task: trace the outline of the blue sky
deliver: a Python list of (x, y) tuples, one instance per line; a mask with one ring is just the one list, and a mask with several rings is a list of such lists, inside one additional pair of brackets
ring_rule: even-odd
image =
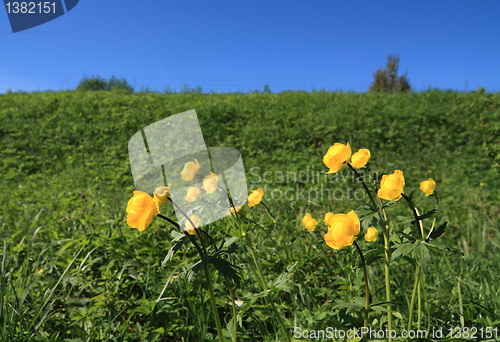
[(263, 89), (266, 83), (274, 93), (286, 90), (320, 90), (367, 91), (376, 70), (385, 65), (387, 56), (392, 53), (401, 56), (400, 72), (407, 72), (414, 90), (419, 91), (434, 88), (470, 91), (482, 86), (488, 91), (500, 92), (500, 0), (473, 1), (448, 0), (434, 1), (390, 1), (320, 0), (284, 1), (272, 0), (184, 1), (81, 0), (76, 7), (57, 19), (22, 32), (12, 33), (5, 7), (0, 8), (0, 94), (10, 90), (38, 91), (74, 89), (82, 77), (96, 75), (106, 78), (113, 76), (124, 78), (138, 90), (148, 88), (155, 91), (180, 90), (186, 85), (193, 88), (199, 85), (206, 92), (244, 92)]

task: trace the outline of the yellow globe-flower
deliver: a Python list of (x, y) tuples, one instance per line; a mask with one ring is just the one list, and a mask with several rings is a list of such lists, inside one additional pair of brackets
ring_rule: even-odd
[(196, 215), (191, 215), (189, 218), (195, 226), (196, 227), (193, 227), (193, 226), (189, 220), (186, 220), (185, 227), (186, 231), (190, 234), (192, 235), (196, 234), (195, 229), (193, 228), (198, 228), (200, 226), (201, 222), (200, 218)]
[(169, 196), (169, 191), (168, 187), (162, 186), (160, 186), (156, 188), (154, 192), (154, 199), (158, 204), (163, 206), (166, 204), (168, 196)]
[(159, 210), (158, 205), (150, 195), (144, 192), (136, 190), (133, 197), (129, 201), (126, 209), (127, 213), (127, 224), (132, 228), (136, 228), (140, 231), (145, 230), (151, 223), (153, 219), (153, 216), (157, 216), (159, 214)]
[(350, 245), (353, 243), (360, 231), (360, 224), (359, 219), (355, 212), (352, 209), (349, 213), (345, 214), (336, 214), (330, 219), (331, 224), (328, 228), (328, 232), (324, 236), (326, 244), (330, 247), (334, 249), (340, 249)]
[(186, 200), (190, 202), (194, 202), (198, 197), (201, 193), (201, 189), (197, 187), (189, 187), (187, 191), (187, 195), (185, 197)]
[(403, 172), (400, 170), (395, 170), (393, 174), (387, 175), (382, 175), (381, 186), (377, 193), (378, 197), (383, 199), (397, 201), (402, 197), (402, 193), (404, 193), (403, 189), (405, 185), (405, 181), (403, 176)]
[(235, 211), (235, 208), (231, 207), (230, 210), (229, 208), (226, 214), (229, 215), (235, 215), (235, 213), (238, 212), (241, 210), (242, 206), (236, 206), (236, 212)]
[(302, 222), (306, 229), (310, 231), (314, 231), (318, 223), (315, 219), (313, 219), (310, 213), (308, 213), (303, 217)]
[(349, 159), (351, 155), (351, 149), (349, 143), (345, 145), (340, 143), (336, 143), (332, 146), (331, 146), (323, 158), (323, 162), (329, 169), (328, 173), (334, 173), (339, 171), (343, 165), (345, 165)]
[(195, 161), (186, 163), (182, 171), (181, 170), (181, 175), (185, 182), (186, 181), (190, 181), (193, 179), (200, 168), (200, 165), (196, 158)]
[(367, 229), (367, 233), (365, 233), (364, 239), (368, 242), (374, 242), (377, 240), (378, 236), (378, 230), (374, 227), (370, 227)]
[(351, 166), (358, 169), (364, 167), (369, 160), (371, 156), (370, 151), (366, 149), (359, 149), (358, 152), (354, 153), (351, 158), (351, 163), (350, 161)]
[(327, 225), (331, 225), (331, 219), (333, 218), (334, 214), (330, 212), (327, 212), (324, 217), (324, 223)]
[(218, 177), (213, 173), (210, 173), (212, 174), (208, 176), (204, 179), (202, 188), (209, 194), (215, 192), (215, 191), (217, 188), (218, 181)]
[(251, 194), (248, 197), (248, 205), (251, 207), (256, 205), (261, 202), (262, 199), (264, 194), (262, 188), (258, 188), (257, 190), (253, 190)]
[(430, 178), (426, 181), (424, 181), (420, 183), (420, 190), (424, 192), (426, 196), (427, 196), (431, 195), (434, 191), (436, 183), (435, 182), (433, 179)]

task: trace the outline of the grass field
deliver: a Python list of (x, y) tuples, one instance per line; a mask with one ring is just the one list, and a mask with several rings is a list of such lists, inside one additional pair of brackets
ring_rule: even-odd
[[(489, 327), (500, 329), (500, 243), (499, 228), (500, 188), (500, 95), (480, 92), (463, 93), (432, 91), (394, 95), (320, 92), (286, 92), (278, 94), (177, 94), (98, 92), (19, 93), (0, 95), (1, 196), (0, 201), (1, 269), (0, 292), (0, 336), (3, 341), (217, 341), (216, 326), (203, 274), (189, 271), (199, 258), (193, 245), (187, 243), (165, 263), (176, 229), (156, 217), (150, 227), (140, 233), (125, 223), (127, 202), (135, 189), (128, 158), (127, 141), (140, 129), (163, 118), (195, 108), (207, 146), (226, 146), (238, 149), (243, 157), (249, 190), (264, 188), (264, 200), (276, 222), (262, 205), (242, 207), (241, 214), (255, 222), (242, 223), (245, 239), (233, 239), (240, 247), (223, 258), (240, 267), (241, 284), (230, 283), (238, 304), (238, 341), (287, 341), (271, 304), (273, 303), (293, 339), (294, 328), (321, 330), (330, 327), (345, 330), (363, 326), (364, 279), (354, 247), (334, 250), (325, 245), (323, 217), (326, 212), (345, 213), (368, 202), (346, 167), (329, 180), (322, 159), (330, 146), (337, 142), (371, 150), (370, 169), (378, 171), (404, 170), (406, 194), (415, 189), (414, 200), (422, 213), (433, 208), (436, 203), (418, 190), (420, 182), (432, 176), (440, 197), (436, 223), (449, 222), (444, 235), (438, 239), (451, 248), (432, 252), (428, 266), (422, 270), (420, 316), (413, 318), (415, 329), (442, 330), (445, 338), (450, 328), (476, 328), (476, 339)], [(406, 255), (391, 263), (393, 326), (398, 330), (407, 328), (416, 262)], [(233, 310), (225, 278), (209, 265), (222, 326), (228, 341), (233, 324)], [(367, 266), (372, 303), (385, 303), (384, 260), (379, 258)], [(203, 228), (218, 243), (231, 239), (229, 217)], [(387, 322), (386, 304), (374, 305), (368, 319), (371, 328), (384, 330)], [(386, 209), (397, 223), (400, 216), (411, 217), (411, 211), (402, 200)], [(314, 232), (306, 231), (301, 221), (307, 211), (320, 223)], [(383, 248), (383, 238), (368, 245), (361, 236), (357, 240), (364, 251)], [(394, 231), (394, 242), (404, 239), (403, 230), (411, 225), (405, 220)], [(256, 261), (267, 289), (261, 287)], [(428, 230), (432, 219), (423, 220)], [(162, 212), (171, 213), (170, 206)]]

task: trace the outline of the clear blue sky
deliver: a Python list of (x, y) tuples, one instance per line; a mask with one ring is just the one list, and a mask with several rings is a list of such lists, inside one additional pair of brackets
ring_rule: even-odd
[(10, 90), (38, 91), (74, 89), (82, 77), (96, 75), (107, 78), (113, 75), (125, 78), (138, 90), (146, 88), (162, 92), (168, 89), (179, 91), (186, 85), (192, 87), (201, 86), (205, 92), (224, 92), (262, 90), (267, 83), (272, 91), (322, 89), (366, 92), (376, 70), (385, 65), (387, 55), (391, 53), (400, 55), (400, 72), (406, 72), (415, 91), (434, 88), (470, 91), (482, 86), (488, 91), (500, 92), (500, 0), (471, 1), (451, 0), (427, 1), (286, 0), (210, 0), (161, 0), (80, 0), (79, 4), (66, 14), (50, 22), (15, 34), (11, 31), (5, 7), (0, 7), (0, 94)]

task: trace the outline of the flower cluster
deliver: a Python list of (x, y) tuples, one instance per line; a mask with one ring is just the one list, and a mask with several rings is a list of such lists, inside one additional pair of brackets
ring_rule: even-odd
[(351, 159), (350, 165), (355, 168), (359, 169), (365, 166), (369, 160), (371, 156), (370, 151), (366, 149), (361, 149), (359, 150), (351, 156), (351, 148), (348, 142), (346, 145), (340, 143), (336, 143), (330, 147), (326, 154), (323, 158), (323, 162), (329, 169), (328, 173), (335, 173), (339, 171), (342, 167), (348, 163), (349, 159)]

